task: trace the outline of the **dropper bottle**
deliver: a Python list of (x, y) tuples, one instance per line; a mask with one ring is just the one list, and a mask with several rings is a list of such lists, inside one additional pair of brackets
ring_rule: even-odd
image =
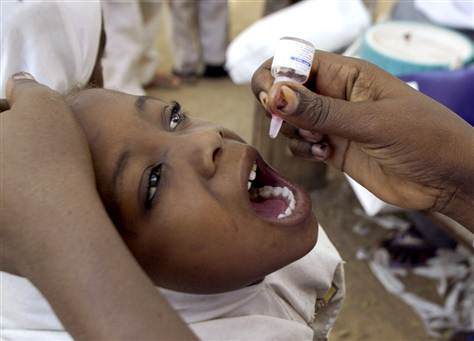
[[(299, 38), (291, 37), (282, 37), (278, 42), (275, 51), (271, 68), (271, 73), (274, 78), (274, 83), (286, 81), (296, 82), (302, 84), (306, 82), (310, 73), (315, 50), (314, 45), (307, 41)], [(272, 138), (276, 138), (282, 125), (283, 121), (279, 116), (272, 114), (269, 135)]]

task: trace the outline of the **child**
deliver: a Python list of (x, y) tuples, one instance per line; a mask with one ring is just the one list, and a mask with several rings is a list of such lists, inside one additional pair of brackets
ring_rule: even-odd
[[(67, 100), (86, 134), (93, 157), (98, 190), (106, 208), (132, 253), (163, 294), (201, 339), (297, 339), (326, 338), (338, 312), (344, 292), (342, 269), (340, 257), (322, 230), (318, 229), (307, 194), (282, 178), (265, 163), (254, 149), (244, 143), (233, 133), (205, 122), (188, 118), (176, 103), (167, 103), (148, 97), (136, 97), (101, 89), (92, 89), (71, 94)], [(1, 89), (4, 94), (5, 80), (11, 73), (22, 70), (29, 71), (39, 80), (64, 93), (78, 85), (84, 85), (92, 74), (100, 34), (97, 25), (89, 26), (91, 21), (97, 23), (97, 3), (77, 4), (75, 6), (96, 6), (88, 12), (71, 11), (66, 3), (43, 3), (40, 12), (34, 3), (11, 3), (17, 8), (10, 9), (2, 42), (8, 47), (2, 50), (2, 72)], [(2, 273), (3, 286), (2, 336), (8, 339), (70, 339), (44, 298), (26, 279)], [(61, 21), (78, 13), (90, 13), (86, 20), (77, 22), (64, 34)], [(89, 41), (90, 53), (77, 53), (83, 45), (80, 41)], [(50, 18), (33, 22), (29, 20), (38, 13)], [(17, 53), (24, 53), (23, 58), (11, 58)], [(47, 38), (52, 32), (56, 33), (56, 40)], [(24, 39), (13, 39), (21, 32)], [(74, 52), (85, 58), (78, 61)]]
[[(315, 248), (318, 230), (308, 195), (296, 186), (286, 181), (266, 164), (255, 150), (230, 131), (190, 117), (181, 111), (177, 103), (166, 103), (150, 97), (137, 97), (100, 89), (89, 89), (69, 96), (68, 101), (85, 132), (91, 149), (99, 192), (107, 210), (129, 248), (140, 264), (196, 334), (203, 339), (302, 339), (325, 338), (335, 320), (344, 293), (342, 269), (340, 257), (321, 228)], [(5, 335), (25, 337), (29, 335), (35, 339), (68, 338), (45, 301), (24, 279), (4, 274), (7, 289), (4, 301)], [(282, 214), (294, 205), (286, 217), (277, 218)]]

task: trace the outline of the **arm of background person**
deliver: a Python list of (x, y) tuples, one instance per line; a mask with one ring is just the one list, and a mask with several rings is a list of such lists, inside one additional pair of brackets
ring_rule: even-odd
[(349, 175), (380, 198), (400, 207), (441, 212), (474, 231), (474, 128), (441, 104), (414, 90), (403, 82), (373, 65), (364, 61), (324, 52), (316, 51), (310, 78), (304, 85), (288, 82), (274, 84), (270, 71), (271, 59), (264, 63), (254, 74), (252, 84), (253, 92), (268, 112), (276, 114), (285, 120), (286, 126), (282, 130), (290, 139), (290, 147), (294, 154), (313, 160), (324, 161)]
[(160, 339), (177, 340), (196, 339), (190, 330), (162, 297), (128, 251), (107, 215), (96, 190), (91, 158), (85, 138), (80, 127), (60, 95), (32, 80), (28, 74), (18, 74), (8, 82), (7, 96), (11, 109), (0, 114), (1, 142), (1, 193), (0, 238), (1, 242), (0, 269), (26, 277), (43, 293), (68, 331), (75, 339), (92, 340), (156, 340)]

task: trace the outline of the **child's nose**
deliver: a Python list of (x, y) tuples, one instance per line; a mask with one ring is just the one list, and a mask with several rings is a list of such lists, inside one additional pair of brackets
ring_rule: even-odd
[(193, 135), (188, 142), (187, 154), (187, 158), (200, 175), (206, 178), (211, 178), (215, 173), (217, 166), (217, 158), (222, 149), (223, 143), (223, 137), (224, 135), (222, 129), (215, 127), (217, 128), (208, 129), (194, 132)]

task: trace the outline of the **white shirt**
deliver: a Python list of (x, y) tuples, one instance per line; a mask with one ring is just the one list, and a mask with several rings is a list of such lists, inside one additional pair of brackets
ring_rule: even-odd
[[(261, 283), (230, 292), (211, 295), (202, 295), (182, 293), (164, 289), (159, 289), (174, 308), (201, 340), (314, 340), (325, 339), (333, 325), (340, 309), (345, 290), (341, 258), (321, 227), (317, 244), (310, 253), (293, 263), (267, 276)], [(28, 280), (1, 272), (3, 310), (0, 312), (3, 323), (0, 336), (2, 340), (73, 340), (64, 329), (45, 299)], [(336, 293), (328, 296), (328, 291)]]

